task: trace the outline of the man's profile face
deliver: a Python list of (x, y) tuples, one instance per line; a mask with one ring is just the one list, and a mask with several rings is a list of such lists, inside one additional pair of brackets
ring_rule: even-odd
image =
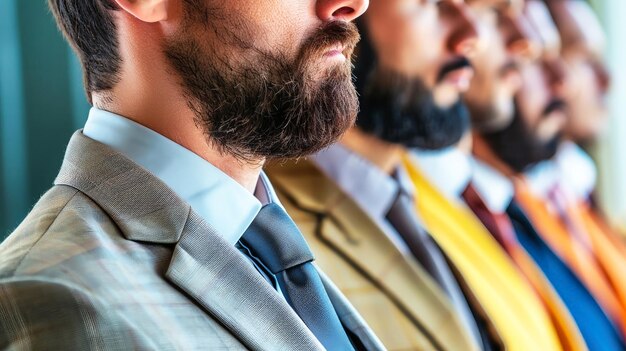
[(566, 134), (574, 140), (583, 142), (595, 139), (603, 132), (606, 127), (608, 115), (606, 103), (606, 99), (610, 83), (610, 78), (606, 67), (603, 62), (606, 38), (598, 20), (591, 7), (585, 1), (575, 0), (553, 0), (548, 3), (552, 15), (560, 33), (562, 42), (561, 55), (565, 61), (568, 74), (567, 114), (568, 120), (566, 130)]
[[(456, 143), (463, 134), (468, 124), (466, 111), (460, 100), (460, 96), (469, 86), (473, 71), (467, 57), (476, 48), (477, 35), (473, 17), (464, 1), (456, 0), (433, 1), (429, 0), (378, 0), (371, 3), (370, 10), (362, 20), (361, 27), (366, 32), (369, 52), (361, 50), (365, 45), (360, 46), (356, 66), (357, 84), (362, 91), (361, 106), (362, 111), (356, 123), (360, 128), (385, 140), (407, 146), (435, 149)], [(363, 67), (363, 61), (370, 60), (373, 55), (375, 63), (367, 67)]]
[(560, 56), (560, 39), (553, 22), (543, 1), (535, 0), (528, 0), (525, 9), (525, 15), (531, 24), (535, 38), (541, 43), (541, 54), (537, 59), (520, 66), (521, 86), (515, 97), (513, 121), (504, 129), (482, 134), (483, 138), (490, 144), (493, 151), (497, 154), (517, 172), (521, 172), (533, 164), (552, 157), (556, 152), (561, 139), (566, 120), (565, 113), (565, 78), (564, 64)]
[(230, 0), (226, 2), (203, 0), (183, 0), (184, 15), (180, 27), (166, 42), (163, 49), (174, 72), (179, 78), (188, 100), (188, 104), (196, 114), (196, 123), (205, 131), (209, 140), (224, 151), (244, 159), (263, 157), (300, 157), (316, 151), (333, 142), (352, 125), (358, 108), (357, 99), (351, 79), (351, 54), (359, 38), (355, 26), (348, 21), (363, 13), (367, 5), (366, 0), (340, 1), (256, 1)]
[(536, 61), (524, 66), (521, 71), (522, 75), (522, 86), (516, 98), (522, 116), (525, 122), (534, 132), (535, 138), (540, 141), (547, 142), (557, 137), (562, 133), (566, 122), (564, 110), (565, 96), (566, 96), (564, 63), (560, 56), (561, 42), (554, 23), (543, 1), (537, 0), (528, 0), (526, 6), (526, 14), (541, 40), (543, 48), (540, 58)]
[(521, 83), (519, 68), (524, 61), (532, 58), (537, 53), (539, 43), (533, 41), (529, 34), (529, 24), (523, 14), (524, 0), (466, 0), (476, 15), (478, 28), (482, 39), (481, 44), (472, 57), (471, 61), (475, 69), (475, 75), (464, 98), (472, 116), (472, 127), (480, 132), (487, 132), (502, 129), (510, 123), (514, 113), (513, 97), (517, 92)]

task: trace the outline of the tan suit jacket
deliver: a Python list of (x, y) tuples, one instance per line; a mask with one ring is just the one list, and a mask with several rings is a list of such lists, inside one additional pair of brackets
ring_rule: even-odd
[(346, 195), (310, 161), (289, 162), (269, 166), (267, 172), (284, 206), (300, 228), (316, 256), (316, 262), (334, 282), (360, 313), (389, 350), (474, 350), (475, 346), (454, 311), (451, 303), (444, 293), (414, 260), (403, 255), (369, 217)]
[[(46, 193), (19, 227), (0, 247), (0, 349), (27, 350), (323, 350), (322, 346), (281, 296), (271, 287), (238, 250), (221, 236), (183, 201), (157, 178), (113, 150), (84, 136), (79, 130), (72, 138), (61, 170), (53, 188)], [(324, 282), (342, 323), (370, 350), (384, 349), (355, 310), (326, 278)]]

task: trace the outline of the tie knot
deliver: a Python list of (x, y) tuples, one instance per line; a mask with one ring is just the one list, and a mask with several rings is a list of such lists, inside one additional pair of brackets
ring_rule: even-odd
[(241, 239), (266, 266), (275, 274), (301, 264), (313, 261), (314, 257), (306, 241), (298, 228), (283, 208), (279, 205), (271, 203), (263, 207), (243, 235)]

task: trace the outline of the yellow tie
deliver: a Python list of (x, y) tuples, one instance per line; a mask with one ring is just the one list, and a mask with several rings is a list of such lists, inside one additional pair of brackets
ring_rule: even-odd
[(544, 350), (563, 350), (554, 326), (540, 301), (530, 285), (523, 277), (507, 255), (487, 230), (469, 210), (454, 204), (432, 186), (419, 171), (414, 161), (406, 154), (403, 163), (417, 190), (416, 208), (425, 223), (426, 228), (448, 256), (462, 275), (494, 325), (503, 341), (507, 350), (511, 351)]

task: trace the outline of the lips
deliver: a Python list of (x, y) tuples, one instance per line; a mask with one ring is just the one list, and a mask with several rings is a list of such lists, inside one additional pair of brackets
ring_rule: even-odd
[(445, 81), (446, 77), (453, 73), (466, 68), (473, 70), (470, 61), (465, 57), (461, 56), (453, 59), (446, 63), (441, 69), (437, 77), (437, 81)]
[(470, 67), (465, 67), (452, 71), (445, 75), (441, 81), (441, 83), (447, 84), (452, 86), (456, 88), (460, 91), (468, 91), (472, 79), (474, 75), (474, 70)]
[(546, 117), (551, 115), (557, 112), (564, 112), (566, 105), (565, 100), (557, 97), (553, 97), (544, 109), (543, 114)]
[(344, 61), (348, 56), (349, 58), (349, 53), (346, 52), (346, 48), (343, 44), (339, 43), (336, 44), (331, 46), (325, 51), (324, 52), (323, 57), (333, 59)]
[(438, 83), (448, 85), (453, 87), (459, 91), (465, 91), (469, 88), (474, 72), (473, 68), (470, 62), (466, 57), (461, 56), (455, 58), (444, 65), (440, 71), (437, 78)]
[(343, 55), (345, 49), (343, 45), (339, 44), (333, 46), (326, 51), (324, 55), (327, 56)]

